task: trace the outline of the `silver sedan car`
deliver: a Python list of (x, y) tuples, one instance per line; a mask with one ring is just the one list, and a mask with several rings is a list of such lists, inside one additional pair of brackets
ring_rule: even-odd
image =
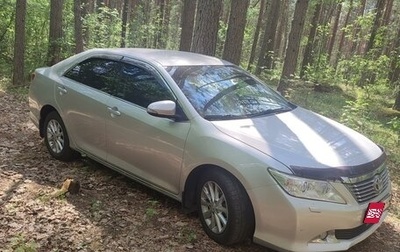
[(333, 251), (346, 250), (371, 235), (382, 223), (388, 212), (391, 189), (385, 153), (381, 148), (362, 135), (334, 121), (290, 103), (255, 77), (231, 63), (212, 57), (185, 52), (147, 49), (92, 49), (69, 58), (53, 66), (36, 69), (30, 88), (29, 101), (31, 118), (39, 130), (51, 155), (56, 159), (68, 161), (82, 154), (181, 202), (184, 210), (198, 212), (201, 223), (208, 236), (220, 244), (234, 244), (250, 238), (257, 243), (283, 251)]

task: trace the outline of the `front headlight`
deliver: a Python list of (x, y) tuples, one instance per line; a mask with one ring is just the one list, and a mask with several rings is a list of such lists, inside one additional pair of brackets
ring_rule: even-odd
[(317, 200), (339, 203), (344, 204), (346, 203), (344, 199), (340, 196), (336, 189), (328, 182), (303, 178), (283, 173), (273, 169), (268, 169), (271, 175), (284, 190), (290, 195), (296, 197)]

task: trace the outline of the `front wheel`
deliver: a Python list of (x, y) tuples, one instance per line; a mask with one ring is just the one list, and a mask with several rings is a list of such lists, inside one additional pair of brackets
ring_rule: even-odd
[(198, 185), (197, 196), (197, 203), (200, 220), (205, 231), (210, 238), (223, 245), (229, 245), (242, 242), (253, 234), (254, 230), (254, 215), (252, 206), (249, 198), (243, 187), (237, 179), (230, 174), (216, 168), (206, 171), (202, 176)]
[(45, 143), (48, 150), (51, 155), (55, 158), (62, 161), (70, 161), (76, 158), (78, 154), (74, 150), (70, 148), (69, 144), (69, 140), (67, 132), (63, 122), (61, 118), (57, 112), (53, 111), (48, 114), (45, 119), (44, 125), (45, 137)]

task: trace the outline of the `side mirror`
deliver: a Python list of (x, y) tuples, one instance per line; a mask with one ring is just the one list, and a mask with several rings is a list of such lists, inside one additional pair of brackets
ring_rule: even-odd
[(174, 101), (166, 100), (162, 100), (164, 101), (160, 101), (154, 102), (148, 105), (147, 109), (147, 113), (153, 116), (166, 118), (175, 119), (177, 118), (176, 113), (176, 104)]

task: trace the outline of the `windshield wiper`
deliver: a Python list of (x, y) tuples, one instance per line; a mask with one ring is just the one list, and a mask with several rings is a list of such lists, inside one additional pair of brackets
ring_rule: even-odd
[(252, 114), (247, 117), (258, 117), (266, 115), (276, 114), (290, 111), (293, 109), (289, 107), (286, 107), (284, 108), (270, 109), (257, 113)]
[(226, 120), (241, 119), (248, 118), (248, 116), (244, 115), (234, 115), (229, 114), (225, 115), (205, 115), (203, 118), (207, 120)]

